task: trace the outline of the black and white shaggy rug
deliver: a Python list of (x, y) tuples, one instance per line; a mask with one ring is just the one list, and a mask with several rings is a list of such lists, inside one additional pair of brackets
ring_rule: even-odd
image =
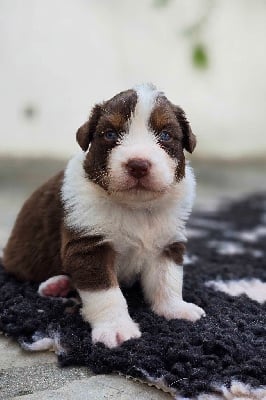
[(194, 323), (182, 320), (168, 321), (153, 314), (144, 302), (139, 287), (124, 291), (129, 305), (130, 314), (140, 324), (142, 335), (140, 339), (128, 341), (118, 348), (110, 350), (99, 344), (91, 345), (90, 327), (82, 321), (77, 307), (71, 299), (67, 300), (40, 298), (36, 292), (36, 285), (27, 283), (23, 284), (17, 282), (0, 268), (0, 330), (18, 341), (23, 348), (31, 350), (53, 346), (57, 354), (60, 366), (77, 365), (85, 365), (97, 374), (115, 372), (151, 383), (169, 392), (177, 399), (266, 399), (266, 242), (266, 195), (255, 195), (247, 199), (234, 203), (214, 213), (196, 214), (191, 218), (188, 230), (189, 239), (185, 270), (184, 289), (184, 299), (195, 303), (205, 309), (207, 316)]

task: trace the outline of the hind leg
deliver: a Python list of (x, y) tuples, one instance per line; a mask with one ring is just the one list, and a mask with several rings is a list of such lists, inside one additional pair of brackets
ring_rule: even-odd
[(69, 292), (74, 289), (73, 288), (72, 283), (69, 277), (65, 275), (57, 275), (55, 276), (50, 278), (40, 284), (38, 291), (39, 295), (45, 297), (66, 297)]

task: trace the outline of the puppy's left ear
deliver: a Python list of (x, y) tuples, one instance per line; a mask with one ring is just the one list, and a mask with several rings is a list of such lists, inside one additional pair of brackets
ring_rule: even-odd
[(183, 148), (190, 153), (194, 151), (197, 142), (196, 137), (193, 133), (191, 129), (190, 125), (182, 108), (178, 107), (179, 106), (174, 106), (174, 111), (177, 119), (181, 128), (183, 135), (182, 144), (183, 142)]
[(76, 140), (84, 152), (88, 149), (89, 145), (92, 140), (100, 117), (102, 112), (102, 107), (100, 104), (96, 104), (92, 110), (88, 121), (83, 124), (78, 130), (76, 134)]

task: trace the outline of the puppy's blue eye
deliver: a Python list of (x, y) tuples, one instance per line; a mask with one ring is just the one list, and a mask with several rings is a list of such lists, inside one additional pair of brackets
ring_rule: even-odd
[(118, 136), (118, 134), (114, 131), (107, 131), (106, 133), (105, 131), (104, 138), (109, 141), (113, 141), (117, 140)]
[(161, 131), (159, 135), (159, 140), (165, 142), (169, 142), (172, 138), (172, 136), (166, 131)]

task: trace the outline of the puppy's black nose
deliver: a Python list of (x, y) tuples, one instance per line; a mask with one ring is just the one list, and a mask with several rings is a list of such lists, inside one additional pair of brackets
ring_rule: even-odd
[(126, 168), (129, 174), (130, 175), (135, 178), (139, 179), (147, 175), (148, 175), (151, 165), (151, 164), (148, 160), (142, 159), (136, 159), (138, 158), (129, 160), (127, 164), (126, 163)]

